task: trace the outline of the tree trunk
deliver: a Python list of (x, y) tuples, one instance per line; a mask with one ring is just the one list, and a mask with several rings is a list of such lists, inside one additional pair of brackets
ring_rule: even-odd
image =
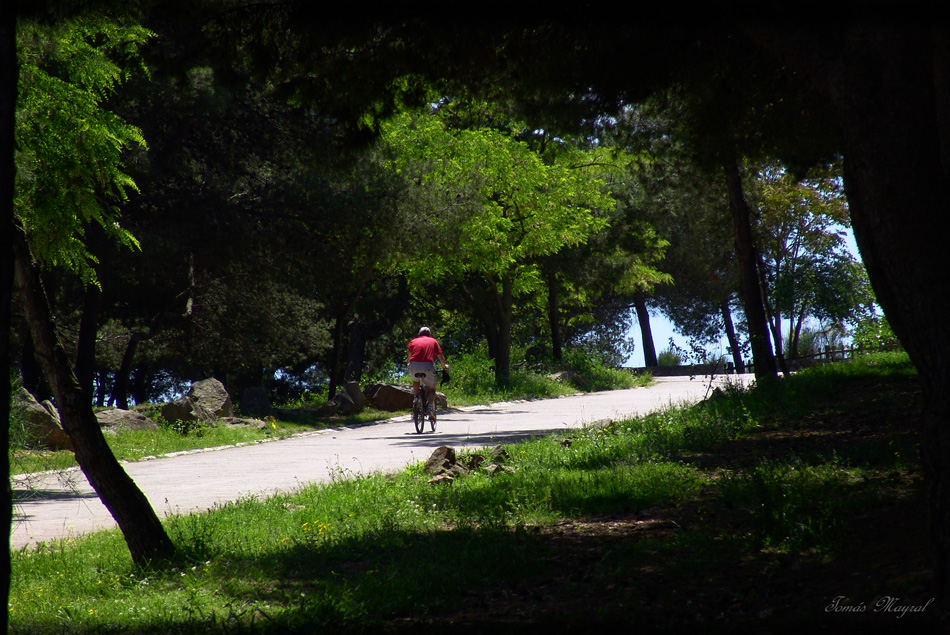
[(116, 376), (112, 393), (112, 398), (118, 408), (124, 410), (128, 410), (129, 406), (129, 401), (128, 397), (132, 371), (138, 345), (145, 334), (140, 332), (134, 332), (131, 336), (125, 350), (118, 370)]
[(486, 338), (489, 358), (493, 360), (497, 359), (500, 338), (499, 334), (500, 330), (497, 317), (494, 312), (490, 310), (492, 305), (498, 303), (494, 299), (490, 300), (484, 295), (476, 294), (476, 291), (483, 291), (491, 287), (491, 282), (482, 278), (478, 279), (479, 288), (473, 291), (472, 282), (461, 283), (460, 288), (470, 305), (478, 321), (481, 325)]
[(357, 317), (347, 325), (349, 338), (346, 367), (344, 373), (344, 380), (348, 382), (351, 381), (360, 382), (365, 359), (365, 347), (369, 336), (368, 334), (369, 328)]
[(172, 557), (175, 549), (146, 497), (127, 474), (107, 444), (93, 412), (91, 397), (81, 386), (71, 368), (65, 350), (57, 338), (47, 297), (39, 275), (39, 269), (32, 257), (22, 227), (17, 225), (12, 233), (16, 279), (33, 336), (37, 357), (51, 385), (64, 429), (72, 441), (77, 462), (101, 500), (116, 521), (125, 538), (134, 562), (139, 565)]
[(558, 299), (558, 290), (557, 274), (553, 266), (549, 266), (546, 271), (548, 294), (547, 308), (549, 327), (551, 332), (552, 352), (552, 357), (554, 362), (561, 362), (563, 357), (562, 350), (563, 346), (560, 322), (560, 315)]
[(333, 342), (330, 354), (330, 360), (328, 365), (329, 377), (329, 383), (327, 399), (333, 399), (338, 388), (344, 384), (341, 365), (343, 345), (344, 329), (344, 320), (347, 312), (338, 313), (334, 321), (333, 332)]
[(498, 315), (498, 339), (495, 360), (495, 382), (498, 387), (503, 388), (507, 387), (510, 383), (511, 343), (511, 324), (513, 301), (513, 274), (506, 272), (501, 281), (501, 289), (497, 297)]
[(834, 79), (842, 84), (831, 94), (842, 115), (846, 144), (844, 179), (855, 237), (873, 287), (886, 316), (921, 375), (925, 398), (921, 445), (922, 462), (927, 483), (935, 558), (936, 591), (945, 618), (950, 610), (950, 389), (950, 304), (946, 290), (946, 252), (949, 241), (947, 216), (950, 211), (950, 184), (946, 170), (950, 144), (947, 87), (947, 48), (934, 60), (934, 50), (946, 45), (946, 37), (936, 43), (929, 32), (895, 31), (875, 29), (863, 47), (868, 55), (859, 59), (849, 59), (850, 74)]
[[(0, 312), (0, 368), (9, 369), (11, 360), (10, 341), (11, 317), (13, 288), (13, 259), (10, 229), (13, 225), (14, 211), (15, 168), (14, 157), (15, 107), (17, 100), (18, 73), (16, 51), (16, 27), (14, 2), (4, 2), (0, 11), (0, 229)], [(9, 613), (8, 606), (11, 574), (10, 539), (12, 528), (12, 491), (10, 482), (9, 443), (10, 381), (8, 375), (0, 380), (0, 412), (5, 413), (0, 436), (3, 455), (0, 459), (0, 472), (4, 481), (0, 506), (0, 519), (7, 543), (0, 558), (0, 591), (2, 602), (0, 609), (0, 632), (8, 632)]]
[(804, 304), (796, 320), (795, 321), (794, 330), (790, 335), (790, 355), (791, 359), (797, 359), (800, 355), (800, 345), (801, 333), (805, 317), (806, 317)]
[(727, 171), (726, 177), (730, 204), (734, 222), (736, 258), (739, 271), (741, 296), (748, 326), (754, 369), (756, 378), (774, 377), (777, 371), (768, 331), (768, 323), (763, 305), (762, 291), (759, 284), (756, 251), (753, 242), (749, 208), (743, 192), (738, 166), (734, 163)]
[(649, 312), (645, 300), (645, 294), (638, 293), (633, 296), (633, 302), (641, 332), (641, 338), (643, 349), (645, 367), (658, 367), (658, 361), (651, 328)]
[(746, 372), (745, 367), (740, 348), (739, 342), (731, 315), (728, 299), (724, 299), (720, 306), (726, 335), (736, 373), (742, 374)]
[(21, 341), (21, 349), (19, 353), (20, 370), (23, 387), (40, 402), (52, 398), (52, 393), (40, 367), (35, 358), (35, 348), (28, 324), (24, 323), (19, 318), (15, 326)]
[(762, 303), (765, 310), (768, 325), (772, 335), (773, 351), (778, 367), (786, 377), (790, 374), (785, 360), (783, 336), (781, 329), (782, 322), (781, 313), (772, 306), (768, 284), (765, 273), (765, 265), (760, 254), (756, 248), (756, 257)]
[(855, 238), (877, 299), (894, 331), (917, 368), (923, 386), (924, 400), (920, 446), (930, 514), (937, 604), (944, 620), (950, 619), (950, 389), (950, 296), (945, 291), (947, 278), (946, 252), (950, 239), (950, 176), (950, 35), (944, 25), (901, 22), (850, 25), (826, 38), (812, 31), (748, 29), (755, 39), (812, 80), (814, 87), (831, 101), (842, 131), (844, 148), (844, 181)]

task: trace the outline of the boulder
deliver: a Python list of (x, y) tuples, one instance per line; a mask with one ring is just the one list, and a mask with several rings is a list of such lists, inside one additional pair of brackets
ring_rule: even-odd
[(411, 386), (403, 385), (381, 384), (374, 384), (367, 387), (365, 394), (366, 399), (378, 410), (393, 412), (397, 411), (408, 410), (412, 408), (412, 390)]
[(72, 450), (72, 444), (67, 433), (61, 427), (58, 413), (51, 403), (45, 405), (38, 403), (31, 393), (21, 386), (14, 390), (11, 396), (11, 411), (17, 413), (22, 421), (26, 437), (25, 442), (30, 446), (37, 446), (41, 445), (54, 450)]
[(163, 405), (161, 413), (163, 418), (168, 422), (181, 421), (201, 421), (210, 422), (222, 418), (235, 416), (230, 397), (221, 382), (212, 378), (205, 380), (194, 382), (190, 390), (180, 399)]
[(213, 378), (193, 383), (192, 387), (187, 396), (191, 399), (195, 406), (196, 411), (209, 413), (211, 419), (234, 416), (234, 409), (229, 395), (221, 382)]
[(350, 381), (345, 386), (345, 390), (357, 412), (363, 408), (365, 399), (364, 395), (360, 388), (358, 382)]
[(183, 421), (192, 421), (197, 420), (197, 416), (195, 415), (193, 403), (186, 396), (173, 402), (169, 402), (164, 404), (161, 409), (161, 415), (164, 420), (168, 422)]
[(582, 389), (586, 387), (586, 383), (582, 376), (576, 372), (570, 369), (565, 369), (548, 375), (548, 379), (561, 383), (568, 383), (577, 388)]
[(456, 464), (456, 453), (453, 447), (447, 446), (442, 446), (433, 451), (426, 463), (424, 467), (425, 472), (435, 475), (450, 468)]
[[(354, 413), (359, 410), (353, 398), (348, 390), (345, 389), (337, 391), (333, 399), (328, 402), (336, 404), (336, 413), (346, 416)], [(359, 402), (363, 402), (361, 398)]]
[[(378, 410), (393, 412), (412, 409), (412, 385), (398, 384), (370, 384), (363, 393), (366, 401)], [(436, 404), (438, 408), (448, 408), (446, 394), (436, 391)]]
[(115, 435), (119, 429), (139, 430), (144, 429), (152, 430), (157, 429), (158, 425), (155, 421), (138, 412), (130, 410), (124, 410), (116, 408), (110, 408), (96, 412), (96, 417), (104, 433), (108, 434)]
[(254, 386), (245, 389), (240, 402), (240, 411), (245, 415), (257, 417), (265, 417), (271, 414), (271, 406), (267, 390), (262, 386)]

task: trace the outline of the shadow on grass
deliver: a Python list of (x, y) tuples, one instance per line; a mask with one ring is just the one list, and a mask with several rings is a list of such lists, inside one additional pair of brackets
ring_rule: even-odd
[[(873, 610), (884, 597), (901, 598), (893, 606), (925, 606), (930, 598), (925, 554), (921, 548), (921, 506), (918, 498), (890, 500), (851, 519), (832, 550), (780, 550), (768, 547), (747, 531), (742, 514), (704, 498), (675, 507), (561, 523), (543, 529), (483, 527), (421, 533), (394, 531), (324, 547), (300, 543), (258, 557), (234, 560), (233, 554), (194, 554), (202, 558), (233, 560), (217, 591), (235, 611), (225, 619), (160, 625), (165, 632), (323, 633), (522, 632), (525, 628), (550, 633), (587, 633), (619, 628), (647, 633), (671, 632), (796, 633), (832, 628), (849, 632), (921, 632), (933, 625), (934, 611), (898, 613)], [(864, 613), (828, 611), (836, 603), (843, 607), (866, 606)], [(866, 530), (883, 521), (890, 524), (884, 533)], [(267, 607), (283, 607), (279, 616)]]

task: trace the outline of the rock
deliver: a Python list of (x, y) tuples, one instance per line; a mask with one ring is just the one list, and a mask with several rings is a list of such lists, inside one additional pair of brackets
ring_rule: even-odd
[(222, 383), (212, 378), (193, 383), (188, 396), (195, 405), (195, 411), (208, 413), (208, 417), (200, 417), (211, 419), (234, 416), (234, 411), (231, 399)]
[(368, 387), (365, 395), (366, 399), (378, 410), (394, 412), (397, 411), (408, 410), (412, 408), (412, 389), (410, 385), (375, 384)]
[(576, 372), (570, 369), (564, 369), (548, 375), (548, 379), (561, 383), (568, 383), (578, 388), (586, 388), (586, 383), (582, 376)]
[(484, 456), (476, 453), (470, 456), (465, 462), (465, 466), (469, 471), (477, 470), (486, 460)]
[(194, 421), (198, 419), (194, 412), (194, 406), (190, 399), (184, 397), (178, 400), (164, 404), (161, 409), (161, 415), (164, 420), (168, 422), (183, 421)]
[(253, 418), (235, 417), (226, 417), (216, 421), (216, 424), (239, 427), (265, 428), (267, 425), (265, 421)]
[[(491, 476), (500, 473), (513, 472), (512, 468), (492, 462), (488, 462), (485, 456), (476, 453), (465, 459), (459, 459), (454, 449), (448, 446), (440, 446), (431, 454), (424, 467), (424, 471), (432, 476), (428, 483), (449, 483), (455, 479), (469, 474), (474, 471), (479, 470)], [(507, 459), (508, 453), (500, 446), (496, 446), (491, 453), (494, 459), (500, 461)]]
[(359, 386), (358, 382), (353, 381), (346, 383), (345, 390), (346, 394), (348, 395), (356, 410), (358, 411), (363, 409), (365, 398), (363, 393)]
[(314, 411), (317, 417), (330, 417), (338, 414), (339, 406), (338, 402), (333, 398)]
[(139, 430), (142, 429), (155, 429), (159, 426), (155, 421), (135, 411), (111, 408), (96, 412), (96, 417), (104, 433), (115, 435), (119, 429)]
[(456, 454), (454, 448), (447, 446), (441, 446), (435, 450), (427, 461), (424, 468), (425, 472), (435, 475), (451, 467), (456, 464)]
[(265, 417), (271, 414), (271, 407), (267, 390), (261, 386), (249, 387), (245, 389), (240, 402), (240, 409), (242, 414), (257, 417)]
[(18, 417), (22, 422), (24, 432), (26, 436), (24, 442), (31, 447), (43, 446), (55, 450), (72, 450), (72, 444), (67, 433), (61, 428), (58, 413), (51, 403), (47, 406), (40, 404), (25, 388), (21, 386), (12, 391), (10, 409), (12, 413), (17, 413)]
[(359, 409), (348, 391), (344, 389), (343, 390), (339, 390), (331, 401), (336, 404), (336, 412), (344, 416), (354, 414)]
[(163, 418), (168, 422), (181, 421), (200, 421), (211, 422), (221, 418), (234, 416), (234, 412), (230, 397), (221, 382), (212, 378), (194, 383), (188, 393), (180, 399), (163, 405), (161, 413)]
[(503, 446), (497, 445), (491, 449), (489, 455), (489, 459), (496, 463), (505, 461), (509, 459), (509, 455)]
[[(408, 410), (412, 409), (412, 385), (398, 384), (369, 384), (362, 393), (366, 401), (376, 409), (391, 412)], [(444, 393), (436, 391), (436, 402), (437, 408), (448, 408), (447, 399)]]

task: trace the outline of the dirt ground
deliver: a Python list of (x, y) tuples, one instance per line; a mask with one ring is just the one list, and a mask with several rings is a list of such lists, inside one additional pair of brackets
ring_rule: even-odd
[[(393, 632), (525, 632), (543, 628), (542, 632), (787, 633), (818, 632), (894, 633), (935, 632), (931, 563), (921, 475), (917, 469), (885, 469), (871, 487), (888, 489), (887, 501), (845, 520), (844, 544), (833, 553), (793, 553), (767, 548), (751, 549), (728, 537), (743, 534), (749, 515), (716, 502), (713, 491), (704, 492), (697, 501), (671, 508), (656, 508), (622, 516), (565, 522), (534, 535), (539, 570), (560, 572), (544, 578), (527, 572), (522, 581), (471, 594), (464, 608), (442, 615), (396, 621), (388, 625)], [(859, 445), (904, 443), (916, 438), (921, 398), (916, 379), (908, 378), (854, 388), (836, 395), (819, 413), (769, 426), (752, 438), (725, 444), (690, 461), (712, 475), (749, 465), (754, 461), (835, 448), (843, 454)], [(626, 554), (619, 565), (612, 566), (612, 554)], [(689, 541), (697, 532), (707, 536), (701, 544)]]

